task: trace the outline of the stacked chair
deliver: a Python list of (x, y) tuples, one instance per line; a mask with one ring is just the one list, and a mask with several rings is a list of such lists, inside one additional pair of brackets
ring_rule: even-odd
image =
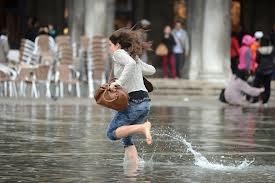
[(59, 87), (56, 87), (56, 96), (63, 97), (64, 97), (64, 84), (68, 84), (68, 90), (71, 94), (73, 84), (75, 85), (76, 93), (77, 97), (80, 97), (80, 81), (79, 79), (80, 75), (79, 71), (75, 68), (75, 66), (78, 61), (73, 55), (73, 51), (72, 46), (71, 46), (69, 37), (64, 36), (62, 37), (58, 37), (56, 38), (58, 50), (58, 59), (59, 61), (56, 66), (56, 76), (55, 80), (59, 83)]
[(38, 54), (40, 58), (39, 60), (39, 64), (45, 64), (50, 65), (53, 63), (56, 56), (56, 52), (57, 50), (55, 42), (53, 38), (48, 35), (40, 35), (36, 37), (35, 42), (35, 53), (37, 56)]
[(53, 90), (56, 97), (64, 97), (64, 86), (66, 86), (70, 95), (74, 90), (77, 97), (81, 97), (80, 81), (87, 82), (88, 84), (88, 96), (93, 98), (94, 92), (94, 87), (102, 84), (106, 82), (106, 68), (108, 57), (108, 41), (105, 37), (98, 35), (91, 38), (83, 36), (80, 39), (80, 44), (78, 49), (76, 46), (73, 47), (69, 36), (58, 36), (54, 39), (47, 35), (40, 35), (36, 37), (35, 42), (23, 38), (20, 43), (19, 56), (19, 62), (14, 63), (14, 65), (0, 66), (0, 96), (6, 96), (15, 97), (20, 96), (25, 97), (31, 95), (31, 97), (37, 98), (43, 96), (49, 98), (53, 97)]
[(105, 74), (108, 57), (108, 40), (104, 37), (99, 35), (93, 37), (91, 43), (88, 47), (87, 58), (88, 81), (89, 89), (89, 97), (93, 97), (94, 93), (94, 84), (97, 86), (106, 83), (106, 72)]

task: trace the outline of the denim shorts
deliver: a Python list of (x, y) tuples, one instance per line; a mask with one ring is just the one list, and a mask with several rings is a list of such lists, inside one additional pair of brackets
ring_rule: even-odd
[[(129, 125), (139, 124), (143, 123), (150, 110), (150, 101), (144, 101), (140, 103), (130, 102), (129, 101), (128, 108), (123, 111), (116, 112), (113, 118), (109, 124), (107, 130), (107, 137), (112, 140), (120, 140), (116, 137), (115, 132), (115, 130), (120, 127), (122, 126)], [(129, 137), (122, 138), (121, 141), (123, 143), (124, 147), (129, 147), (127, 146), (133, 145), (132, 136), (127, 136)]]

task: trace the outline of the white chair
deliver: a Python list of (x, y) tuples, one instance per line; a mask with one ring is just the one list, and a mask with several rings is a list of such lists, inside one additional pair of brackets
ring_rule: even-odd
[[(52, 72), (52, 66), (48, 65), (39, 65), (38, 68), (36, 68), (34, 72), (35, 74), (33, 80), (34, 78), (35, 83), (40, 84), (44, 84), (46, 87), (46, 97), (51, 98), (51, 93), (50, 88)], [(38, 96), (41, 96), (41, 92), (39, 90), (38, 92)]]
[(88, 47), (87, 59), (88, 63), (87, 62), (88, 72), (88, 78), (89, 92), (89, 96), (91, 99), (94, 95), (94, 84), (100, 85), (104, 83), (106, 83), (106, 66), (108, 58), (108, 41), (105, 37), (101, 36), (94, 36), (92, 39), (91, 43)]
[(18, 69), (17, 74), (16, 82), (19, 82), (20, 86), (19, 95), (25, 97), (26, 95), (26, 88), (28, 83), (31, 83), (31, 96), (37, 98), (38, 98), (38, 94), (35, 81), (35, 70), (37, 67), (38, 66), (26, 65), (19, 65)]
[(36, 37), (35, 41), (35, 45), (34, 54), (39, 56), (41, 59), (40, 64), (46, 64), (50, 65), (54, 62), (55, 56), (56, 58), (57, 47), (53, 38), (47, 35), (40, 35)]
[[(17, 97), (17, 90), (15, 82), (15, 80), (17, 76), (17, 74), (15, 70), (3, 64), (0, 64), (0, 70), (8, 76), (8, 79), (5, 83), (4, 81), (5, 88), (9, 87), (9, 97)], [(7, 96), (7, 92), (5, 92), (6, 95), (4, 96)], [(5, 91), (7, 91), (6, 88)]]
[(31, 41), (26, 39), (22, 39), (20, 44), (20, 48), (19, 53), (20, 53), (19, 60), (20, 64), (22, 62), (26, 64), (31, 64), (33, 60), (34, 56), (35, 45), (34, 42)]
[[(74, 70), (71, 65), (63, 64), (61, 64), (57, 66), (56, 76), (56, 80), (59, 84), (59, 89), (57, 86), (56, 91), (56, 96), (58, 96), (62, 98), (64, 97), (64, 83), (70, 85), (75, 84), (76, 92), (77, 97), (80, 97), (80, 86), (79, 75), (80, 75), (78, 71)], [(70, 90), (69, 87), (68, 90)]]

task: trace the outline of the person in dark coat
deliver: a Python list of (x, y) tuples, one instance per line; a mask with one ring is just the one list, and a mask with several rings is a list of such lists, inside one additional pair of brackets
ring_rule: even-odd
[(24, 38), (30, 40), (34, 42), (36, 37), (38, 34), (38, 28), (39, 24), (36, 18), (32, 17), (31, 16), (28, 20), (27, 25), (27, 30), (24, 36)]
[[(259, 87), (264, 86), (265, 90), (261, 95), (263, 105), (264, 103), (265, 105), (268, 101), (270, 97), (270, 86), (272, 77), (273, 67), (273, 61), (275, 53), (274, 46), (272, 46), (270, 39), (266, 37), (261, 38), (260, 47), (257, 52), (257, 57), (256, 61), (258, 62), (258, 67), (256, 71), (256, 74), (254, 82), (254, 87)], [(258, 101), (258, 97), (253, 100), (254, 103)]]

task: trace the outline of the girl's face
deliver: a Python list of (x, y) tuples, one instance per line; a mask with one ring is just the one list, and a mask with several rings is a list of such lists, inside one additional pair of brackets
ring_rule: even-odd
[(109, 39), (109, 49), (111, 53), (113, 53), (117, 50), (120, 49), (120, 45), (117, 43), (115, 46)]
[(170, 34), (171, 33), (171, 29), (170, 26), (166, 26), (164, 29), (164, 34)]

